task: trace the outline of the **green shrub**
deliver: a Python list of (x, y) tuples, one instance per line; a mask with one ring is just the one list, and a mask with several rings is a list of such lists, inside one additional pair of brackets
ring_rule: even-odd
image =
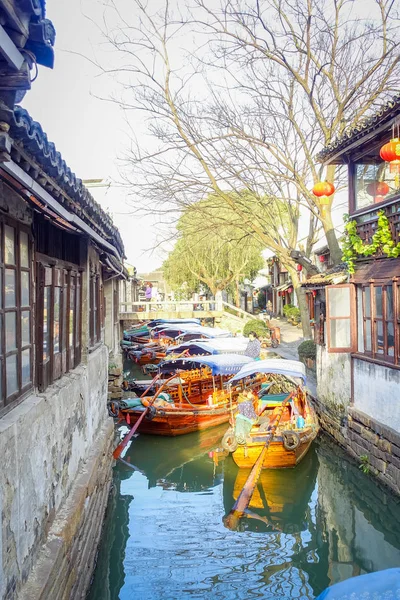
[(260, 291), (258, 294), (257, 299), (258, 305), (261, 310), (265, 309), (266, 307), (266, 295), (265, 291)]
[(264, 337), (268, 334), (269, 330), (265, 322), (257, 319), (251, 319), (245, 324), (243, 331), (244, 336), (248, 337), (250, 333), (255, 333), (259, 337)]
[(293, 308), (295, 308), (294, 305), (290, 304), (286, 304), (283, 308), (283, 313), (285, 317), (288, 317), (288, 312)]
[(296, 307), (292, 306), (288, 311), (287, 309), (287, 319), (290, 320), (297, 322), (300, 322), (301, 319), (300, 314), (300, 310)]
[(316, 345), (314, 341), (312, 340), (305, 340), (299, 345), (298, 350), (298, 354), (300, 359), (306, 359), (304, 358), (315, 359), (316, 357)]

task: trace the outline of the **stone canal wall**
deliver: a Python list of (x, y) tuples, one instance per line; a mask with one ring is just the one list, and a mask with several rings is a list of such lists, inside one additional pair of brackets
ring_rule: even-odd
[[(2, 468), (0, 472), (0, 501), (2, 513), (2, 537), (0, 545), (0, 598), (5, 600), (26, 599), (32, 600), (41, 599), (51, 600), (82, 597), (84, 584), (88, 582), (94, 561), (94, 555), (110, 483), (111, 459), (110, 446), (114, 429), (106, 411), (108, 351), (103, 345), (88, 355), (87, 362), (63, 377), (41, 394), (32, 394), (0, 420), (0, 451), (2, 458)], [(82, 582), (77, 582), (76, 569), (80, 563)]]
[(383, 483), (392, 489), (396, 494), (400, 495), (400, 434), (392, 428), (377, 421), (365, 413), (354, 407), (348, 407), (346, 412), (342, 414), (327, 407), (321, 401), (315, 400), (315, 406), (322, 428), (336, 440), (350, 455), (363, 465), (365, 471), (375, 476)]

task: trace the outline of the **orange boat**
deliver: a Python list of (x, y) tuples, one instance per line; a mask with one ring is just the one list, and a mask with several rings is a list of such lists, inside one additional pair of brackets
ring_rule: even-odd
[[(166, 436), (176, 436), (207, 429), (227, 422), (236, 408), (236, 401), (241, 385), (228, 389), (228, 381), (240, 368), (254, 360), (246, 356), (230, 354), (195, 357), (166, 361), (159, 365), (159, 373), (149, 384), (148, 388), (141, 398), (109, 403), (109, 413), (125, 420), (129, 427), (133, 427), (147, 407), (146, 418), (141, 421), (138, 432)], [(156, 389), (154, 396), (146, 396), (150, 389)], [(161, 375), (171, 375), (166, 380), (162, 380)]]
[[(298, 361), (272, 360), (257, 361), (253, 364), (244, 366), (239, 373), (231, 379), (231, 384), (243, 380), (248, 380), (263, 373), (266, 378), (264, 385), (265, 393), (260, 396), (257, 409), (258, 415), (254, 411), (254, 419), (248, 418), (239, 412), (235, 414), (234, 423), (225, 434), (221, 446), (232, 453), (233, 460), (239, 467), (246, 468), (253, 467), (265, 445), (269, 445), (261, 467), (267, 469), (288, 468), (295, 467), (306, 454), (319, 429), (318, 421), (314, 410), (300, 381), (304, 383), (306, 379), (304, 365)], [(281, 376), (280, 386), (284, 384), (285, 390), (278, 394), (271, 393), (277, 375)], [(278, 425), (275, 431), (276, 422)]]

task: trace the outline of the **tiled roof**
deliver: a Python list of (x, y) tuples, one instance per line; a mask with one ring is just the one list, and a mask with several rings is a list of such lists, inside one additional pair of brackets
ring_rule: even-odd
[(94, 199), (82, 182), (70, 169), (53, 143), (48, 140), (47, 136), (38, 122), (34, 121), (27, 111), (18, 105), (14, 110), (14, 119), (10, 128), (10, 135), (13, 140), (13, 149), (12, 154), (15, 159), (21, 158), (20, 153), (25, 152), (44, 171), (42, 173), (31, 168), (24, 166), (24, 170), (28, 170), (31, 175), (35, 180), (47, 175), (65, 194), (56, 194), (57, 199), (68, 211), (76, 214), (89, 225), (94, 228), (101, 237), (114, 246), (122, 257), (124, 257), (124, 248), (120, 233), (109, 216)]
[(348, 277), (348, 273), (341, 267), (338, 271), (338, 267), (336, 267), (326, 272), (313, 275), (301, 284), (302, 287), (312, 287), (317, 286), (336, 285), (342, 283), (346, 281)]
[(343, 134), (334, 140), (317, 155), (317, 160), (321, 162), (328, 162), (333, 155), (345, 149), (354, 142), (379, 126), (389, 121), (400, 114), (400, 91), (386, 102), (374, 113), (361, 119), (357, 125), (349, 127), (343, 132)]

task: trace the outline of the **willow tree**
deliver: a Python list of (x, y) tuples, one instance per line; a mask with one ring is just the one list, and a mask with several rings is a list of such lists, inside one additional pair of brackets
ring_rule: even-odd
[[(355, 14), (354, 3), (349, 0), (222, 0), (218, 5), (212, 0), (196, 0), (190, 9), (173, 14), (171, 3), (165, 0), (162, 11), (153, 10), (150, 3), (133, 0), (123, 15), (110, 0), (112, 11), (106, 18), (108, 25), (107, 37), (118, 53), (118, 62), (113, 70), (124, 87), (118, 101), (125, 110), (136, 112), (150, 137), (133, 139), (125, 167), (125, 176), (136, 206), (171, 217), (211, 193), (235, 215), (244, 234), (253, 236), (278, 256), (291, 275), (302, 315), (303, 332), (307, 338), (310, 332), (304, 292), (299, 283), (296, 261), (311, 269), (308, 258), (322, 225), (335, 263), (341, 255), (331, 216), (331, 204), (324, 209), (310, 191), (314, 182), (324, 177), (333, 180), (334, 170), (325, 170), (314, 161), (316, 152), (361, 119), (376, 102), (391, 92), (399, 75), (397, 6), (392, 0), (375, 0), (376, 14), (370, 17)], [(283, 229), (274, 217), (268, 219), (268, 198), (285, 202), (290, 225)], [(237, 189), (247, 190), (253, 201), (246, 204), (231, 195)], [(181, 47), (183, 39), (191, 49), (185, 52)]]
[[(185, 289), (189, 292), (198, 291), (201, 286), (208, 288), (213, 295), (243, 281), (247, 278), (253, 279), (264, 263), (261, 253), (263, 248), (260, 242), (252, 236), (242, 232), (241, 228), (234, 224), (235, 216), (219, 205), (215, 205), (214, 199), (208, 198), (188, 208), (180, 218), (177, 225), (178, 241), (163, 265), (164, 276), (171, 287), (175, 290)], [(236, 294), (236, 304), (239, 305), (239, 298)], [(208, 218), (204, 219), (206, 213)]]

